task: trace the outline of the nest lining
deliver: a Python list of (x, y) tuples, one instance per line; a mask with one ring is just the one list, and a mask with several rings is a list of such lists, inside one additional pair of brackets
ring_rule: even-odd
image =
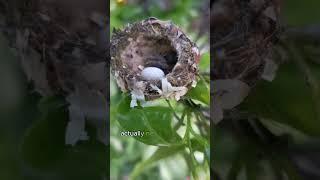
[(122, 64), (127, 68), (131, 69), (133, 73), (141, 73), (142, 68), (151, 67), (156, 67), (162, 70), (166, 74), (172, 71), (173, 68), (177, 62), (177, 54), (175, 50), (171, 45), (171, 42), (166, 38), (156, 38), (139, 35), (135, 41), (133, 39), (129, 39), (130, 43), (126, 48), (121, 54)]

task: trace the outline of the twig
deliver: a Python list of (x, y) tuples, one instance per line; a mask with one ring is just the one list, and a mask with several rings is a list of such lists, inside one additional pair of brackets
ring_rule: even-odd
[(195, 113), (194, 114), (197, 120), (199, 125), (199, 129), (201, 136), (203, 136), (204, 138), (205, 134), (206, 133), (204, 133), (202, 128), (204, 125), (199, 116), (199, 114)]
[(174, 110), (174, 109), (171, 104), (169, 100), (166, 99), (166, 101), (171, 109), (173, 110), (173, 114), (178, 121), (178, 124), (182, 124), (179, 126), (184, 125), (183, 121), (184, 117), (184, 115), (180, 118), (176, 113)]
[(178, 119), (178, 122), (174, 127), (175, 132), (177, 130), (183, 125), (185, 125), (183, 121), (185, 117), (186, 113), (186, 111), (185, 109), (180, 119)]

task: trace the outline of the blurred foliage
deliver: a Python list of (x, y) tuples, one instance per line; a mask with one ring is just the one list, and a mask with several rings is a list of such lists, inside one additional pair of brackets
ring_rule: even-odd
[[(196, 179), (209, 179), (209, 137), (210, 131), (208, 118), (204, 116), (202, 110), (209, 108), (209, 68), (210, 70), (209, 39), (208, 34), (203, 34), (199, 35), (199, 31), (198, 27), (193, 26), (193, 22), (202, 20), (200, 17), (202, 13), (200, 9), (205, 5), (206, 1), (179, 0), (175, 1), (162, 0), (160, 1), (153, 0), (143, 1), (118, 1), (112, 0), (110, 5), (110, 28), (112, 34), (112, 28), (121, 28), (127, 24), (144, 19), (148, 17), (155, 17), (162, 20), (170, 20), (183, 29), (188, 36), (199, 46), (203, 47), (201, 60), (199, 81), (197, 87), (192, 89), (183, 99), (178, 102), (171, 100), (159, 100), (153, 101), (151, 107), (139, 107), (131, 109), (130, 104), (131, 97), (127, 94), (122, 94), (113, 80), (110, 82), (111, 92), (110, 103), (111, 149), (110, 153), (111, 179), (121, 179), (125, 178), (134, 179), (184, 179), (188, 177)], [(142, 137), (136, 137), (120, 136), (123, 131), (139, 131), (147, 133)]]
[[(320, 65), (317, 60), (320, 56), (311, 56), (312, 51), (305, 51), (304, 49), (310, 48), (319, 50), (320, 44), (318, 38), (311, 41), (299, 41), (293, 36), (285, 33), (290, 33), (291, 28), (301, 28), (301, 33), (304, 29), (302, 28), (312, 25), (319, 25), (320, 21), (320, 14), (318, 10), (320, 6), (320, 1), (314, 0), (306, 1), (293, 0), (282, 2), (282, 20), (284, 31), (280, 38), (279, 43), (274, 47), (275, 51), (275, 62), (279, 63), (280, 65), (275, 78), (272, 82), (261, 80), (251, 91), (251, 92), (244, 102), (235, 110), (226, 114), (226, 118), (218, 125), (214, 125), (212, 142), (214, 146), (211, 164), (214, 179), (243, 180), (247, 179), (252, 180), (257, 179), (261, 180), (278, 179), (300, 180), (301, 179), (319, 179), (319, 155), (320, 145), (319, 141), (320, 129), (320, 108), (319, 104), (320, 100), (320, 69)], [(316, 29), (311, 31), (320, 35), (320, 30)], [(283, 54), (277, 56), (278, 51)], [(305, 37), (306, 40), (310, 37)]]
[[(199, 12), (197, 8), (202, 5), (201, 1), (182, 0), (170, 1), (164, 0), (156, 1), (158, 0), (142, 1), (130, 1), (126, 3), (122, 4), (117, 3), (115, 0), (111, 0), (110, 5), (110, 9), (111, 13), (110, 22), (111, 27), (120, 28), (127, 23), (132, 22), (138, 21), (145, 18), (150, 17), (156, 17), (160, 19), (169, 20), (173, 21), (176, 24), (178, 24), (184, 28), (190, 24), (190, 20), (195, 18), (199, 16)], [(161, 7), (161, 3), (167, 4), (168, 7)]]
[[(318, 101), (320, 97), (314, 97), (312, 93), (312, 87), (306, 85), (306, 80), (302, 74), (297, 64), (293, 63), (285, 64), (278, 70), (276, 79), (270, 83), (268, 82), (262, 82), (256, 87), (247, 100), (247, 104), (243, 104), (243, 106), (247, 106), (250, 112), (254, 112), (262, 117), (274, 120), (291, 126), (311, 136), (320, 136), (320, 128), (319, 109), (316, 101)], [(315, 75), (318, 82), (320, 82), (319, 70), (320, 66), (309, 66), (311, 73)], [(258, 103), (263, 102), (265, 103)]]
[(283, 6), (282, 11), (283, 9), (284, 22), (291, 26), (300, 26), (313, 24), (318, 23), (320, 18), (319, 7), (320, 4), (318, 0), (308, 0), (307, 2), (303, 2), (299, 0), (289, 0), (291, 1), (287, 1), (283, 2)]
[[(0, 113), (0, 180), (27, 180), (58, 179), (65, 180), (76, 179), (83, 180), (88, 179), (97, 180), (108, 176), (108, 169), (107, 167), (109, 148), (96, 140), (95, 135), (95, 128), (90, 128), (89, 124), (87, 130), (92, 138), (88, 141), (82, 142), (72, 147), (65, 145), (65, 130), (68, 120), (67, 102), (61, 97), (42, 97), (34, 91), (32, 82), (28, 82), (19, 65), (18, 57), (15, 51), (9, 48), (7, 41), (0, 35), (0, 47), (1, 67), (7, 69), (1, 72), (1, 82), (3, 87), (1, 92)], [(11, 77), (10, 82), (5, 78)]]

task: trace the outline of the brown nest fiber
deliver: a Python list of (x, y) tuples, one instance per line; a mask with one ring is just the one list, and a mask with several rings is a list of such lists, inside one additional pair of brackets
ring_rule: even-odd
[[(162, 97), (167, 98), (174, 98), (178, 101), (181, 96), (185, 95), (189, 88), (195, 85), (198, 68), (199, 55), (199, 51), (195, 44), (176, 26), (169, 21), (162, 21), (155, 18), (148, 18), (148, 19), (128, 25), (122, 30), (115, 30), (112, 37), (110, 50), (111, 56), (111, 64), (113, 75), (115, 76), (118, 85), (123, 92), (131, 92), (132, 98), (142, 101), (151, 100)], [(161, 69), (165, 75), (161, 78), (157, 79), (151, 79), (148, 77), (144, 77), (144, 70), (149, 67), (155, 67)]]
[(278, 18), (279, 10), (279, 5), (277, 0), (219, 0), (212, 3), (211, 14), (211, 36), (214, 60), (214, 68), (212, 72), (212, 79), (235, 79), (240, 80), (252, 86), (259, 80), (264, 69), (265, 62), (270, 59), (273, 43), (276, 39), (279, 28), (279, 22)]

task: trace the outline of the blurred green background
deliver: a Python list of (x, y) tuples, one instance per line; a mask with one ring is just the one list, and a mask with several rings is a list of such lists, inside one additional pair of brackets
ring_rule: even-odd
[(307, 180), (320, 179), (320, 110), (319, 106), (320, 98), (320, 66), (319, 62), (320, 54), (320, 1), (316, 0), (302, 1), (298, 0), (282, 1), (281, 10), (281, 24), (283, 29), (278, 42), (274, 47), (274, 61), (280, 64), (275, 78), (272, 82), (262, 81), (257, 84), (243, 103), (237, 109), (242, 116), (233, 116), (226, 118), (217, 125), (213, 125), (212, 152), (212, 174), (214, 179), (243, 180), (252, 180), (257, 179), (261, 180), (280, 179)]
[[(99, 142), (94, 137), (88, 141), (79, 143), (73, 147), (65, 145), (65, 132), (68, 119), (67, 105), (63, 97), (41, 97), (33, 88), (32, 82), (28, 82), (21, 69), (16, 51), (9, 47), (7, 39), (1, 34), (0, 37), (0, 52), (1, 62), (0, 79), (1, 83), (0, 104), (0, 180), (30, 180), (59, 179), (63, 180), (78, 179), (101, 179), (108, 176), (107, 161), (108, 147)], [(94, 136), (94, 128), (87, 127), (89, 134)]]

